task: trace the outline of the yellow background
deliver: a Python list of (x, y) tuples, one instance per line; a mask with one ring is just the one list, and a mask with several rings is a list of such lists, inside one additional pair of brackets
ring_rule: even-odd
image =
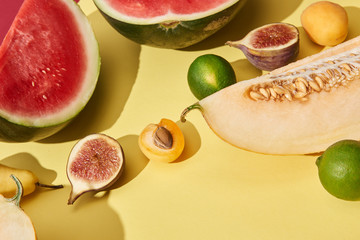
[[(296, 25), (300, 31), (300, 58), (319, 52), (322, 48), (310, 42), (300, 24), (300, 14), (313, 0), (249, 0), (234, 20), (213, 36), (198, 44), (182, 50), (162, 49), (139, 45), (123, 37), (108, 25), (90, 0), (81, 0), (80, 5), (90, 20), (99, 43), (102, 60), (101, 72), (97, 88), (91, 101), (75, 121), (61, 132), (43, 141), (28, 143), (0, 143), (0, 163), (15, 167), (30, 169), (37, 174), (43, 183), (65, 184), (65, 188), (58, 190), (38, 190), (30, 196), (23, 197), (22, 206), (24, 211), (31, 217), (40, 240), (88, 239), (127, 240), (165, 240), (274, 239), (360, 239), (360, 203), (340, 200), (328, 194), (320, 184), (315, 163), (317, 156), (274, 156), (252, 153), (235, 148), (221, 140), (211, 131), (198, 111), (191, 112), (186, 123), (179, 123), (179, 117), (182, 110), (197, 101), (188, 88), (186, 77), (189, 65), (196, 57), (206, 53), (217, 54), (227, 59), (235, 68), (238, 80), (253, 78), (263, 73), (248, 63), (241, 51), (224, 45), (227, 40), (238, 40), (252, 29), (271, 22), (287, 22)], [(71, 190), (65, 171), (67, 159), (72, 147), (79, 138), (95, 132), (102, 132), (116, 138), (124, 148), (126, 163), (125, 171), (119, 181), (108, 191), (84, 194), (71, 207), (66, 204)], [(137, 144), (138, 135), (147, 124), (159, 122), (161, 118), (168, 118), (177, 122), (185, 134), (186, 146), (184, 152), (177, 162), (169, 164), (148, 161), (140, 151)], [(353, 0), (337, 0), (347, 10), (349, 17), (349, 39), (360, 34), (360, 2)]]

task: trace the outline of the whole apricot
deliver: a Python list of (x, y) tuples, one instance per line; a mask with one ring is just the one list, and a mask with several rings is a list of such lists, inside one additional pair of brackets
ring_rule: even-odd
[(140, 149), (147, 158), (158, 161), (165, 162), (172, 162), (180, 156), (183, 151), (185, 142), (184, 137), (181, 130), (176, 123), (171, 120), (163, 118), (158, 124), (150, 124), (145, 127), (141, 133), (139, 137), (138, 142)]
[(320, 1), (314, 3), (310, 5), (302, 12), (301, 17), (301, 23), (304, 29), (312, 41), (320, 45), (325, 46), (333, 46), (338, 44), (344, 41), (347, 36), (348, 32), (348, 18), (346, 10), (338, 4), (328, 1)]

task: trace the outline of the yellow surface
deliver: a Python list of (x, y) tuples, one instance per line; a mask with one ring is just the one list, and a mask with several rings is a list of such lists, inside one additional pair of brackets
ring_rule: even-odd
[[(92, 24), (101, 49), (102, 64), (99, 84), (93, 97), (87, 107), (74, 122), (58, 134), (40, 142), (30, 143), (0, 143), (0, 163), (29, 169), (36, 173), (43, 183), (65, 184), (65, 188), (58, 190), (39, 190), (23, 199), (22, 207), (33, 221), (40, 240), (88, 239), (127, 240), (164, 240), (275, 239), (359, 239), (360, 203), (343, 201), (329, 195), (320, 184), (315, 164), (316, 156), (274, 156), (257, 154), (241, 150), (231, 146), (219, 139), (208, 127), (198, 111), (191, 112), (187, 117), (188, 123), (178, 123), (184, 133), (186, 142), (185, 150), (179, 161), (172, 164), (149, 162), (140, 151), (137, 145), (138, 135), (147, 124), (159, 122), (163, 117), (178, 121), (182, 110), (196, 101), (187, 85), (186, 74), (190, 63), (199, 55), (210, 53), (222, 56), (231, 62), (240, 81), (262, 74), (248, 63), (241, 51), (224, 45), (227, 40), (238, 40), (255, 27), (272, 22), (289, 22), (299, 27), (301, 38), (299, 59), (323, 49), (310, 42), (300, 25), (300, 15), (303, 9), (314, 1), (306, 0), (250, 0), (236, 18), (226, 27), (213, 36), (199, 44), (182, 50), (170, 50), (141, 46), (124, 38), (107, 24), (90, 0), (81, 0), (81, 5)], [(72, 147), (79, 138), (94, 132), (103, 132), (119, 140), (125, 151), (126, 165), (124, 174), (110, 191), (84, 194), (72, 207), (66, 204), (71, 189), (65, 173), (67, 158)], [(356, 0), (337, 0), (348, 11), (350, 24), (349, 39), (360, 34), (360, 3)]]

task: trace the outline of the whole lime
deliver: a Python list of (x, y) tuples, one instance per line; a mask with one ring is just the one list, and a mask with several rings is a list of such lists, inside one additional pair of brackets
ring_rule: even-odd
[(338, 198), (345, 200), (360, 200), (360, 142), (353, 140), (341, 140), (328, 147), (324, 153), (316, 160), (320, 181), (323, 186), (329, 193)]
[(187, 77), (189, 86), (191, 91), (196, 98), (200, 100), (226, 87), (236, 83), (236, 76), (234, 70), (229, 62), (225, 59), (217, 55), (211, 54), (206, 54), (196, 58), (191, 64), (189, 68)]

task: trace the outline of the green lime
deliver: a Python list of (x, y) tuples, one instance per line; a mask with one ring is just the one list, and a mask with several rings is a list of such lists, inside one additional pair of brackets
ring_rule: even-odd
[(329, 193), (338, 198), (346, 200), (360, 200), (360, 142), (353, 140), (342, 140), (328, 147), (324, 153), (316, 160), (320, 181), (323, 186)]
[(236, 83), (236, 78), (234, 70), (229, 62), (225, 59), (219, 56), (212, 54), (206, 54), (196, 58), (192, 63), (189, 68), (187, 77), (189, 86), (191, 91), (198, 100), (202, 99), (226, 87)]

